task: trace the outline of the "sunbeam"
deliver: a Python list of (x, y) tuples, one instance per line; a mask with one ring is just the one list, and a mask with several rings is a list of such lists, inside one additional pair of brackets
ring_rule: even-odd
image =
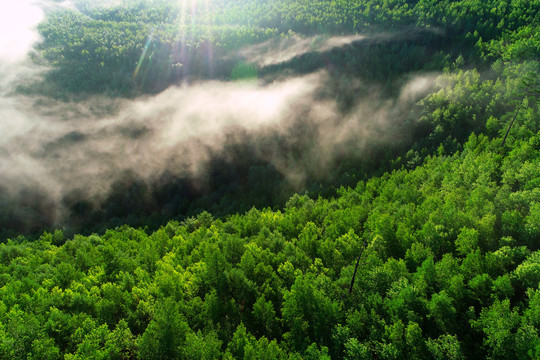
[(146, 55), (151, 44), (153, 39), (155, 29), (153, 29), (148, 37), (140, 57), (135, 70), (133, 74), (133, 80), (135, 80), (136, 79), (138, 75), (142, 65), (146, 57)]

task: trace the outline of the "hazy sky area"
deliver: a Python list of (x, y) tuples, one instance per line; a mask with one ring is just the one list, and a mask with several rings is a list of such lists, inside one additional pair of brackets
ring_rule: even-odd
[(26, 57), (33, 44), (39, 39), (39, 35), (35, 32), (35, 28), (42, 20), (44, 16), (42, 8), (42, 2), (34, 0), (3, 0), (0, 4), (0, 29), (1, 33), (0, 42), (0, 57), (3, 64), (23, 61)]
[[(256, 81), (240, 82), (207, 81), (171, 87), (161, 93), (132, 100), (95, 96), (79, 102), (63, 102), (43, 97), (28, 97), (14, 92), (18, 84), (40, 76), (47, 70), (31, 63), (28, 56), (39, 37), (35, 27), (43, 19), (45, 7), (65, 5), (49, 1), (5, 0), (0, 3), (0, 188), (5, 196), (15, 199), (26, 196), (28, 189), (43, 193), (55, 208), (52, 217), (61, 225), (64, 211), (60, 205), (65, 194), (75, 191), (88, 198), (101, 199), (105, 197), (112, 183), (119, 180), (126, 171), (152, 181), (166, 171), (177, 175), (188, 174), (204, 183), (206, 164), (216, 154), (222, 155), (225, 144), (257, 138), (262, 144), (255, 148), (256, 156), (272, 164), (294, 185), (300, 187), (306, 171), (322, 171), (338, 157), (344, 154), (361, 152), (369, 144), (391, 141), (407, 135), (397, 133), (393, 124), (404, 119), (415, 102), (431, 88), (434, 76), (410, 76), (398, 99), (381, 101), (374, 87), (371, 98), (359, 99), (350, 112), (342, 114), (335, 99), (317, 96), (329, 80), (325, 69), (308, 75), (285, 77), (264, 86)], [(311, 51), (324, 51), (360, 40), (361, 36), (302, 39), (293, 37), (285, 43), (262, 44), (244, 50), (245, 59), (260, 65), (274, 64)], [(288, 144), (305, 143), (301, 156), (293, 159), (278, 145), (263, 139), (279, 136)], [(298, 124), (302, 124), (308, 131), (297, 133)], [(103, 109), (115, 109), (109, 113)]]

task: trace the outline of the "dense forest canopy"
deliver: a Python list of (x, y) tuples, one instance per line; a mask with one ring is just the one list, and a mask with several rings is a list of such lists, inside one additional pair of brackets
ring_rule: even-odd
[(0, 54), (0, 116), (0, 181), (0, 359), (340, 359), (539, 359), (540, 351), (540, 0), (277, 0), (98, 0), (23, 2), (17, 12), (30, 15), (19, 47), (4, 33), (11, 50)]
[[(215, 77), (225, 79), (230, 77), (235, 55), (240, 48), (276, 38), (344, 35), (355, 34), (400, 33), (405, 29), (426, 30), (443, 35), (447, 47), (453, 48), (468, 57), (501, 57), (506, 60), (538, 57), (538, 33), (532, 24), (538, 20), (539, 1), (364, 1), (271, 1), (160, 1), (139, 1), (105, 2), (74, 1), (75, 9), (53, 12), (38, 30), (45, 39), (41, 45), (43, 58), (55, 65), (56, 70), (50, 74), (52, 81), (68, 92), (108, 92), (123, 94), (162, 90), (167, 86), (182, 79)], [(421, 59), (414, 50), (404, 49), (402, 55), (414, 56), (417, 61)], [(362, 67), (361, 60), (347, 59), (347, 65)], [(432, 48), (439, 38), (428, 39), (422, 45)], [(296, 71), (304, 71), (310, 64), (295, 64)], [(389, 55), (389, 61), (396, 60)]]

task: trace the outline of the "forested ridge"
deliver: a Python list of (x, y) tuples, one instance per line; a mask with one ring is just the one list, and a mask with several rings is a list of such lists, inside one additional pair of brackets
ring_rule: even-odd
[[(182, 79), (203, 78), (229, 78), (236, 62), (231, 60), (232, 54), (243, 46), (280, 37), (319, 35), (338, 35), (359, 33), (401, 32), (405, 29), (430, 29), (435, 33), (444, 34), (444, 39), (425, 39), (432, 46), (438, 41), (467, 57), (473, 64), (483, 58), (491, 60), (498, 58), (509, 60), (538, 58), (538, 12), (540, 6), (537, 1), (494, 1), (374, 0), (340, 1), (319, 0), (314, 2), (296, 1), (188, 1), (172, 2), (165, 0), (143, 1), (127, 0), (120, 6), (100, 6), (101, 2), (90, 3), (84, 1), (73, 1), (80, 11), (66, 10), (53, 13), (39, 29), (44, 39), (41, 45), (43, 58), (56, 66), (57, 71), (51, 72), (52, 86), (59, 86), (69, 94), (75, 92), (106, 92), (125, 95), (162, 90), (168, 85)], [(424, 60), (415, 49), (400, 48), (402, 55), (414, 57), (416, 61)], [(365, 59), (346, 59), (350, 67), (363, 67)], [(303, 72), (309, 64), (296, 65)]]
[[(295, 189), (270, 161), (258, 156), (257, 149), (273, 149), (257, 135), (246, 136), (242, 145), (232, 142), (224, 148), (238, 158), (215, 157), (210, 165), (208, 189), (198, 192), (188, 180), (174, 176), (151, 186), (136, 177), (116, 186), (97, 209), (81, 199), (63, 200), (70, 213), (64, 230), (42, 222), (30, 229), (42, 235), (17, 236), (11, 229), (0, 247), (0, 358), (14, 359), (539, 359), (540, 351), (540, 0), (442, 0), (274, 1), (240, 0), (168, 2), (124, 1), (122, 7), (77, 1), (72, 8), (50, 13), (38, 29), (44, 38), (33, 54), (33, 61), (50, 67), (42, 82), (17, 89), (23, 94), (47, 94), (61, 101), (76, 101), (98, 94), (122, 98), (151, 96), (178, 82), (254, 79), (267, 84), (285, 75), (315, 73), (322, 69), (329, 74), (323, 90), (316, 94), (322, 102), (331, 97), (342, 115), (347, 116), (360, 98), (377, 89), (377, 102), (398, 104), (405, 91), (398, 91), (412, 74), (429, 74), (435, 78), (429, 92), (395, 122), (389, 136), (355, 152), (344, 152), (321, 176), (316, 167), (306, 170), (304, 191), (290, 196)], [(276, 50), (282, 42), (307, 40), (307, 50), (275, 62), (261, 63), (243, 49), (262, 44)], [(275, 141), (290, 150), (289, 161), (300, 164), (309, 139), (294, 143), (278, 134)], [(340, 36), (352, 36), (343, 46), (324, 48), (328, 40)], [(309, 129), (300, 126), (296, 136), (309, 138)], [(10, 217), (0, 212), (2, 224), (10, 224)], [(172, 220), (159, 225), (165, 215)]]

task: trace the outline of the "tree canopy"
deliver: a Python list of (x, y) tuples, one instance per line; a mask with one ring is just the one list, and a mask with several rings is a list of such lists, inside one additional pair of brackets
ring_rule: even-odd
[[(107, 93), (116, 96), (132, 96), (161, 91), (170, 84), (190, 78), (225, 78), (235, 72), (269, 76), (284, 69), (299, 73), (313, 71), (324, 61), (336, 64), (335, 78), (354, 76), (376, 82), (387, 82), (389, 94), (401, 75), (412, 70), (440, 70), (435, 90), (422, 99), (403, 125), (414, 133), (406, 148), (381, 146), (373, 152), (381, 159), (375, 164), (361, 162), (364, 172), (343, 162), (330, 180), (313, 191), (286, 196), (278, 192), (280, 179), (272, 168), (258, 164), (249, 168), (246, 187), (255, 189), (243, 198), (232, 190), (216, 201), (212, 194), (193, 202), (192, 214), (153, 229), (119, 224), (101, 232), (75, 234), (55, 228), (36, 237), (12, 236), (0, 245), (0, 359), (361, 359), (538, 359), (540, 355), (540, 126), (539, 0), (355, 0), (279, 1), (237, 0), (168, 2), (129, 0), (119, 7), (73, 0), (77, 9), (51, 13), (39, 27), (44, 40), (39, 47), (42, 59), (53, 67), (42, 88), (64, 89), (64, 94)], [(366, 49), (351, 46), (342, 51), (305, 54), (278, 64), (259, 66), (228, 56), (245, 45), (293, 35), (346, 34), (387, 29), (398, 31), (421, 28), (419, 38), (369, 43)], [(229, 212), (219, 210), (241, 200), (256, 206)], [(201, 60), (212, 47), (218, 67)], [(102, 220), (112, 225), (113, 204)], [(286, 200), (273, 202), (278, 195)]]

